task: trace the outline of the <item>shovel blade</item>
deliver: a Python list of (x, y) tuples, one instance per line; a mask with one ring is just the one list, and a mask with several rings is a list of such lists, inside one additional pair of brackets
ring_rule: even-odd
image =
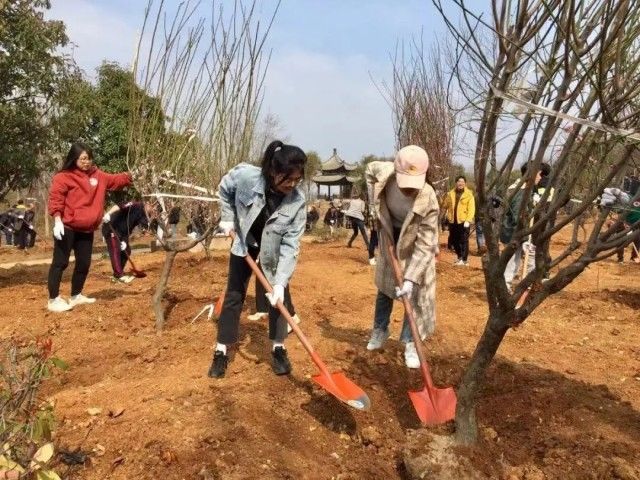
[(350, 380), (341, 372), (335, 372), (329, 375), (319, 374), (311, 377), (315, 382), (323, 388), (341, 401), (358, 410), (368, 410), (370, 407), (370, 400), (368, 396), (363, 390)]
[(409, 391), (409, 396), (414, 406), (414, 408), (421, 422), (425, 425), (436, 425), (445, 423), (455, 418), (455, 414), (457, 398), (453, 387), (443, 388), (432, 388), (426, 387), (419, 391)]
[(213, 312), (216, 319), (220, 317), (222, 310), (222, 309), (224, 302), (225, 296), (225, 292), (223, 292), (219, 297), (215, 304)]
[(134, 277), (139, 278), (143, 278), (147, 277), (147, 274), (144, 272), (136, 270), (132, 270), (131, 273)]

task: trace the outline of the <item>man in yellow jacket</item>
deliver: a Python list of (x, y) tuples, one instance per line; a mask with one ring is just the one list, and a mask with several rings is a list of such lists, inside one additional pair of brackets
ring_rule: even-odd
[(456, 178), (456, 186), (448, 194), (447, 203), (447, 216), (450, 226), (450, 233), (457, 258), (455, 265), (462, 266), (468, 266), (469, 236), (471, 224), (474, 220), (475, 216), (475, 202), (473, 193), (470, 189), (466, 187), (466, 179), (463, 175)]

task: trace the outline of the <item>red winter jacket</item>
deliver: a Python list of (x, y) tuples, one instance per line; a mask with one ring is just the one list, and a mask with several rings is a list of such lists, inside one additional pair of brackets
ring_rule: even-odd
[(85, 172), (77, 168), (61, 171), (54, 175), (49, 193), (48, 212), (51, 216), (60, 216), (64, 225), (76, 231), (85, 232), (94, 232), (100, 224), (103, 216), (106, 191), (118, 190), (131, 184), (131, 177), (129, 173), (110, 174), (102, 171), (93, 165), (90, 170)]

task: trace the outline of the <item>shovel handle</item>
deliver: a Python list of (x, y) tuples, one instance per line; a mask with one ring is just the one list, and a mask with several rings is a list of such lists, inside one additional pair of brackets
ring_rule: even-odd
[[(401, 297), (407, 318), (408, 318), (413, 340), (415, 345), (420, 362), (420, 367), (423, 379), (426, 385), (430, 388), (434, 386), (423, 348), (422, 341), (418, 329), (413, 309), (409, 299), (405, 295)], [(386, 236), (389, 243), (387, 247), (389, 255), (392, 265), (397, 286), (402, 289), (403, 279), (402, 270), (395, 252), (395, 245), (390, 235), (387, 232)]]
[[(125, 252), (127, 256), (127, 260), (128, 260), (131, 266), (133, 272), (137, 274), (143, 274), (144, 272), (139, 271), (136, 267), (132, 259), (131, 258), (130, 254), (129, 254)], [(110, 222), (108, 224), (112, 234), (117, 240), (119, 242), (120, 240), (117, 234), (117, 233), (113, 227)]]
[[(313, 361), (322, 373), (322, 374), (331, 379), (331, 374), (314, 349), (300, 328), (294, 320), (281, 300), (279, 300), (276, 305), (277, 308), (291, 327), (293, 331), (299, 339), (305, 349), (311, 357)], [(268, 293), (273, 293), (273, 288), (256, 263), (250, 255), (246, 255), (244, 258), (257, 278)], [(230, 236), (232, 240), (235, 239), (235, 233), (231, 231)]]

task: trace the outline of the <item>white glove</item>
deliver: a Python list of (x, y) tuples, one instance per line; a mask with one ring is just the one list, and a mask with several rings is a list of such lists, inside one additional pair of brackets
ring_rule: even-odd
[(217, 229), (221, 234), (222, 232), (225, 236), (229, 236), (229, 235), (234, 229), (234, 222), (232, 221), (220, 221), (218, 225)]
[(58, 240), (62, 240), (62, 238), (64, 235), (64, 225), (59, 217), (55, 217), (53, 229), (53, 234), (54, 238)]
[(470, 227), (470, 223), (469, 221), (465, 221), (463, 225), (464, 225), (464, 228), (468, 228)]
[(123, 241), (121, 241), (120, 244), (121, 251), (125, 251), (127, 247), (127, 243)]
[(102, 221), (104, 223), (109, 223), (111, 220), (111, 216), (108, 212), (104, 214)]
[(281, 285), (274, 285), (273, 288), (273, 293), (266, 293), (266, 296), (272, 306), (275, 307), (278, 301), (284, 301), (284, 287)]
[(395, 286), (396, 298), (400, 298), (404, 296), (410, 297), (414, 286), (413, 282), (408, 280), (404, 280), (402, 288), (396, 287)]
[(28, 227), (30, 230), (34, 230), (34, 229), (33, 225), (28, 225)]

